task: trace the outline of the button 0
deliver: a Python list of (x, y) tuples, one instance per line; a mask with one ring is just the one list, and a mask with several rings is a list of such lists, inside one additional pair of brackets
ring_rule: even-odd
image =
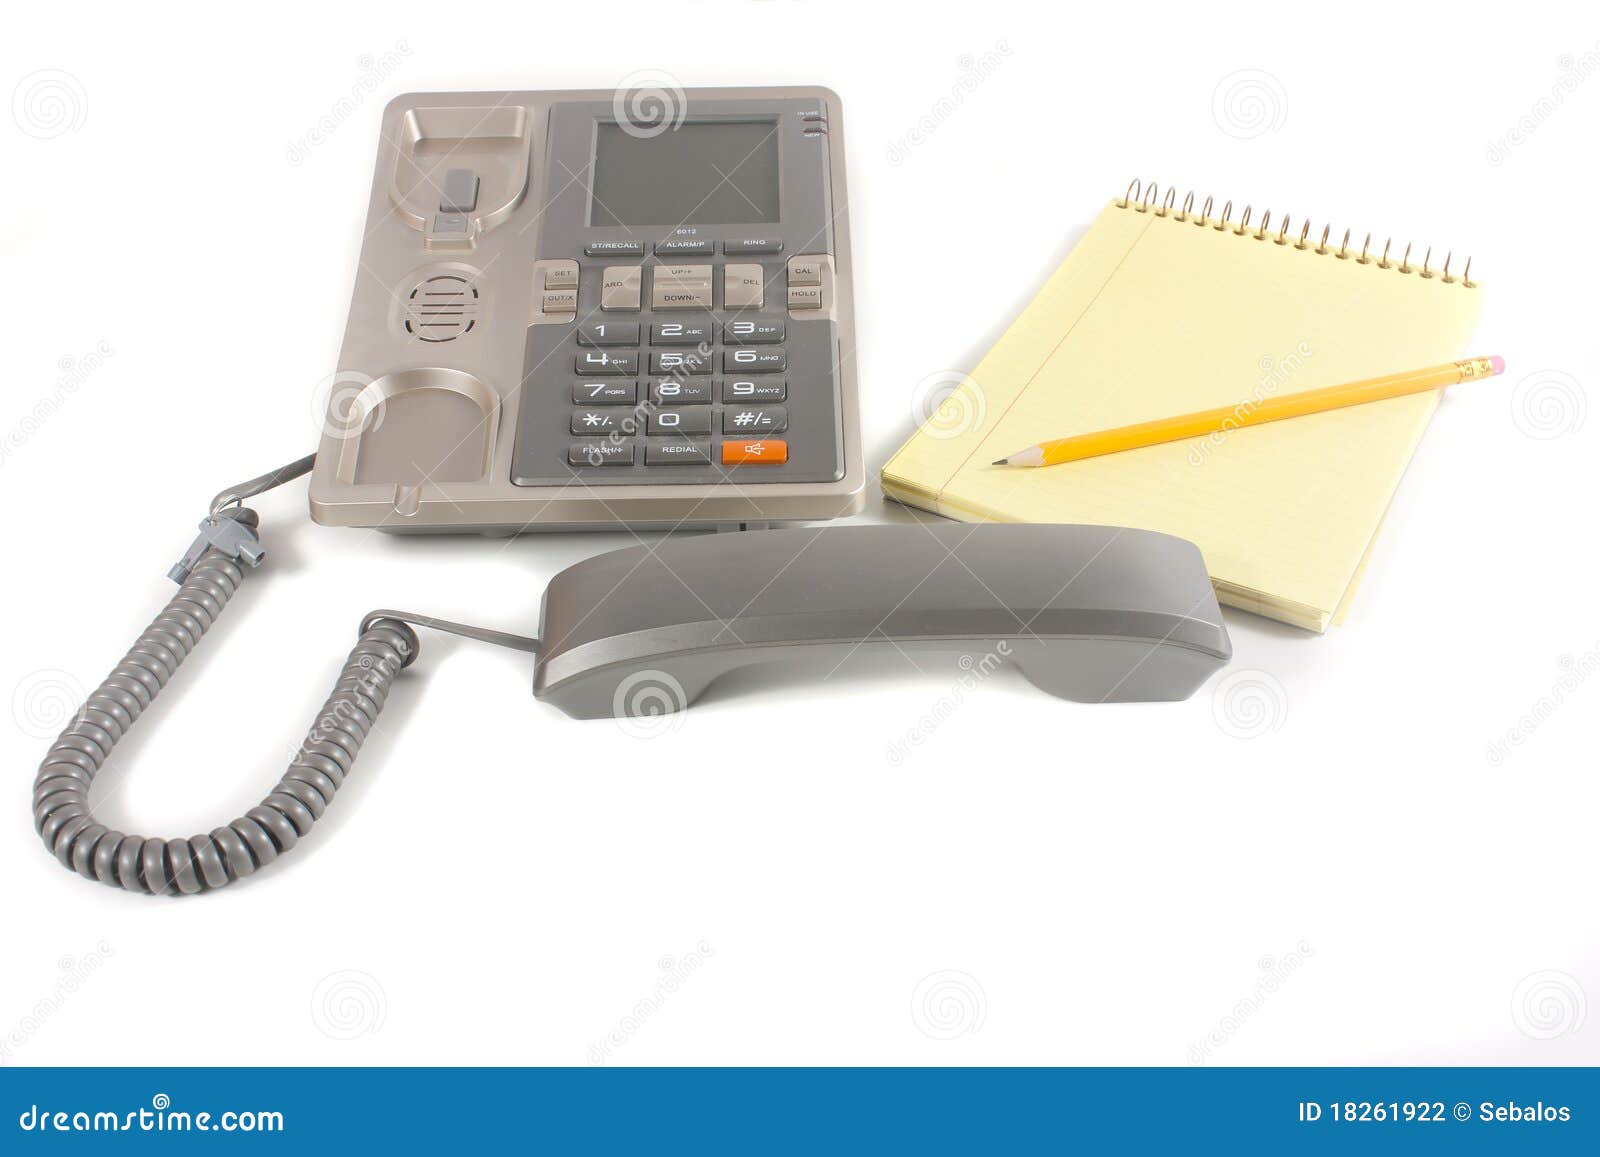
[(706, 435), (711, 432), (712, 420), (711, 410), (705, 408), (690, 409), (667, 409), (659, 410), (648, 415), (647, 435), (668, 435), (689, 434)]
[(645, 460), (647, 465), (677, 464), (682, 465), (708, 465), (712, 462), (709, 443), (678, 438), (647, 442)]
[(794, 257), (788, 263), (787, 283), (791, 286), (820, 286), (822, 282), (822, 259), (815, 257)]
[(770, 344), (784, 341), (785, 335), (785, 327), (783, 321), (764, 319), (753, 319), (748, 318), (732, 320), (726, 323), (723, 330), (724, 341), (736, 344)]
[(776, 433), (784, 431), (787, 425), (787, 411), (781, 407), (765, 407), (761, 408), (729, 409), (724, 411), (722, 417), (723, 434), (743, 433), (750, 434)]
[(724, 267), (724, 307), (729, 310), (749, 308), (760, 309), (764, 304), (764, 272), (760, 264), (729, 264)]
[(596, 241), (585, 245), (584, 251), (587, 256), (643, 256), (645, 252), (644, 242), (620, 240), (618, 241)]
[(682, 256), (710, 256), (714, 250), (712, 241), (692, 238), (675, 238), (654, 243), (654, 252), (661, 256), (677, 255)]
[(728, 240), (723, 242), (723, 252), (730, 256), (773, 254), (781, 252), (784, 246), (783, 241), (776, 239), (753, 238), (749, 239)]
[(592, 347), (637, 346), (640, 338), (640, 325), (636, 322), (607, 322), (584, 324), (578, 329), (577, 340), (579, 345)]
[(723, 350), (723, 372), (733, 374), (757, 374), (781, 372), (786, 371), (786, 352), (782, 349), (739, 348)]
[(567, 461), (573, 467), (633, 465), (635, 458), (634, 444), (625, 442), (594, 441), (572, 443), (569, 447)]
[(610, 266), (603, 270), (601, 287), (600, 306), (603, 311), (636, 311), (640, 309), (642, 277), (641, 266)]
[(723, 441), (721, 448), (721, 461), (723, 465), (782, 464), (787, 461), (787, 443), (781, 439)]
[(639, 354), (632, 352), (609, 352), (605, 350), (592, 350), (578, 355), (575, 361), (575, 370), (578, 374), (586, 376), (635, 375), (639, 368)]
[(790, 309), (798, 310), (821, 309), (823, 304), (823, 292), (821, 286), (790, 286), (787, 290), (787, 304)]

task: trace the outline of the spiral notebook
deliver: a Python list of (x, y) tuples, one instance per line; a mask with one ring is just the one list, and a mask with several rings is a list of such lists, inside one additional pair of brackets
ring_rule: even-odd
[(1136, 185), (1111, 202), (1021, 315), (882, 470), (883, 489), (894, 500), (966, 521), (1081, 522), (1148, 528), (1188, 538), (1201, 548), (1221, 602), (1320, 632), (1343, 617), (1396, 488), (1438, 402), (1436, 391), (1039, 469), (996, 467), (991, 461), (1033, 443), (1450, 361), (1462, 355), (1480, 312), (1483, 292), (1466, 265), (1423, 248), (1372, 242), (1261, 213), (1204, 203)]

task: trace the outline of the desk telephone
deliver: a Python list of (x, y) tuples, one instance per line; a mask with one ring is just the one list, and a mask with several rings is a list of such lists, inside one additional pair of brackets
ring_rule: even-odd
[[(1198, 550), (1169, 535), (1110, 527), (953, 524), (771, 529), (773, 524), (826, 520), (862, 509), (864, 490), (840, 101), (824, 88), (692, 89), (641, 118), (634, 96), (591, 91), (407, 94), (387, 107), (351, 311), (318, 452), (218, 494), (172, 578), (180, 588), (50, 748), (34, 782), (35, 827), (54, 856), (85, 877), (136, 892), (179, 895), (213, 890), (255, 872), (303, 839), (334, 798), (401, 671), (418, 656), (417, 627), (440, 629), (534, 653), (533, 694), (579, 719), (680, 709), (730, 670), (895, 648), (978, 655), (1000, 650), (1041, 690), (1081, 702), (1184, 699), (1230, 656), (1229, 639)], [(171, 840), (124, 834), (96, 821), (88, 798), (96, 773), (264, 557), (250, 497), (309, 473), (310, 512), (318, 523), (402, 532), (666, 529), (741, 530), (607, 552), (557, 573), (543, 596), (539, 635), (526, 637), (388, 609), (369, 613), (331, 694), (286, 773), (255, 809), (207, 834)]]

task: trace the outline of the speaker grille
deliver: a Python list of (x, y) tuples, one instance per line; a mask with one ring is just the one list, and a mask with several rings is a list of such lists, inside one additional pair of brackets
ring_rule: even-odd
[(469, 278), (459, 274), (445, 273), (428, 277), (412, 288), (405, 304), (404, 326), (408, 333), (424, 342), (437, 343), (453, 341), (471, 332), (477, 322), (480, 299), (479, 291)]

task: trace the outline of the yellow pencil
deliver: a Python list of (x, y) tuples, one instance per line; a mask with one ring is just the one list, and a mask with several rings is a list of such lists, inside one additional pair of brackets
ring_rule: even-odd
[(994, 465), (1033, 467), (1063, 463), (1285, 419), (1437, 389), (1466, 380), (1496, 375), (1504, 372), (1504, 359), (1497, 356), (1462, 360), (1433, 367), (1324, 388), (1314, 389), (1143, 423), (1043, 442), (996, 461)]

